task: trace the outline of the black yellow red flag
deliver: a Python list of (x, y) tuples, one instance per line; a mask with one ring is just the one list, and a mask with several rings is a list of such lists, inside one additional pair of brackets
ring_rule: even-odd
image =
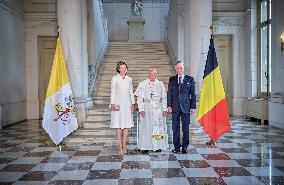
[(227, 104), (220, 71), (218, 64), (215, 50), (213, 37), (211, 36), (209, 49), (207, 57), (201, 89), (197, 115), (197, 119), (199, 123), (204, 129), (212, 140), (215, 141), (226, 132), (230, 129), (230, 124)]

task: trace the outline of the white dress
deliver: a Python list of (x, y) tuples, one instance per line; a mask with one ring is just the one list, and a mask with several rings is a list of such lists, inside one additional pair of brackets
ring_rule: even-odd
[(126, 128), (130, 128), (134, 126), (133, 121), (133, 115), (131, 111), (131, 108), (132, 104), (135, 104), (135, 101), (133, 93), (132, 78), (128, 76), (125, 76), (124, 80), (119, 74), (117, 75), (112, 77), (111, 86), (111, 98), (110, 103), (112, 104), (119, 105), (120, 108), (119, 111), (111, 111), (111, 123), (110, 128), (119, 128), (123, 129)]
[(165, 89), (163, 82), (156, 79), (153, 83), (148, 79), (140, 83), (137, 88), (135, 94), (137, 96), (138, 106), (139, 112), (145, 111), (145, 117), (140, 117), (141, 121), (139, 125), (139, 138), (137, 142), (138, 148), (142, 150), (156, 150), (160, 149), (165, 150), (169, 147), (168, 142), (168, 137), (166, 129), (166, 118), (162, 116), (163, 112), (167, 110), (167, 99)]

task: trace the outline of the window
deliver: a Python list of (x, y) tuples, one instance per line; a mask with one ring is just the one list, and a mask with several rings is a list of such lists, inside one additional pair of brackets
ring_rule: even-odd
[(268, 97), (271, 91), (271, 0), (259, 0), (259, 11), (260, 9), (259, 18), (259, 27), (258, 25), (259, 31), (258, 29), (259, 37), (259, 49), (260, 65), (258, 69), (259, 69), (258, 91), (260, 96), (264, 97), (264, 96)]

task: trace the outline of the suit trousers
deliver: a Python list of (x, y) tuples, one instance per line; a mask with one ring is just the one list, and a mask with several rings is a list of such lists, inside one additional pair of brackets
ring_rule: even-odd
[[(180, 109), (180, 111), (172, 113), (172, 120), (173, 138), (173, 142), (175, 149), (179, 149), (181, 147), (185, 149), (188, 147), (189, 143), (189, 132), (190, 116), (189, 112), (185, 113), (183, 113)], [(182, 145), (180, 142), (180, 119), (182, 122), (182, 133), (183, 131)]]

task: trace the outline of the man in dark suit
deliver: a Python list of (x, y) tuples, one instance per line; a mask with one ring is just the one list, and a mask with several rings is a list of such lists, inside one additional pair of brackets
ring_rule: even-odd
[[(195, 85), (193, 77), (184, 74), (184, 66), (182, 62), (178, 61), (175, 65), (175, 67), (177, 74), (176, 76), (170, 77), (168, 86), (167, 99), (168, 112), (172, 114), (172, 120), (173, 138), (174, 148), (171, 152), (176, 153), (180, 151), (180, 147), (182, 147), (182, 153), (185, 154), (187, 153), (187, 148), (189, 144), (189, 133), (190, 115), (194, 113), (194, 109), (196, 109), (196, 104)], [(182, 133), (183, 131), (182, 145), (180, 142), (180, 118), (182, 122)]]

